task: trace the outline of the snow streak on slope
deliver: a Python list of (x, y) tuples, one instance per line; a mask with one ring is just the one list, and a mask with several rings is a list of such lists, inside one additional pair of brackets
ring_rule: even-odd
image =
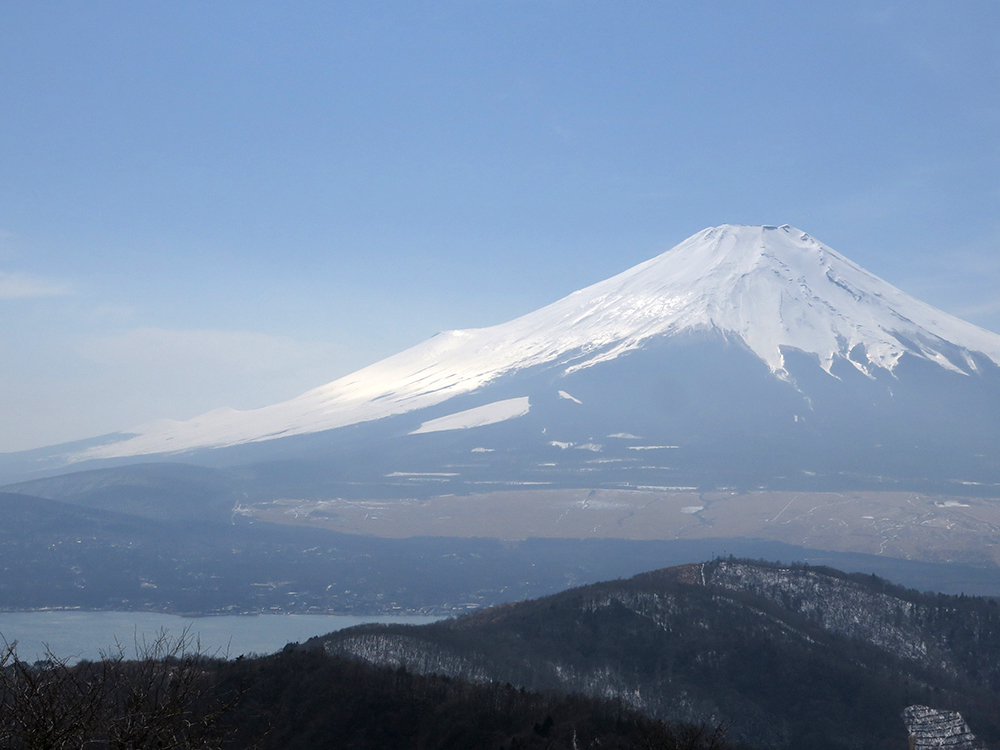
[(520, 397), (491, 403), (425, 422), (420, 427), (408, 434), (419, 434), (460, 429), (468, 429), (497, 423), (522, 416), (530, 411), (529, 397)]
[[(232, 445), (330, 429), (435, 405), (459, 394), (471, 392), (507, 374), (546, 363), (568, 373), (619, 357), (661, 337), (696, 331), (717, 332), (750, 348), (779, 377), (786, 376), (782, 346), (813, 354), (828, 373), (835, 359), (843, 358), (865, 373), (875, 368), (892, 369), (904, 353), (933, 361), (951, 371), (972, 372), (976, 364), (968, 352), (981, 352), (1000, 365), (1000, 337), (917, 301), (791, 226), (757, 227), (724, 225), (702, 231), (663, 254), (515, 320), (488, 328), (444, 332), (421, 344), (291, 400), (253, 411), (216, 410), (190, 421), (138, 428), (136, 437), (79, 454), (78, 459), (114, 457)], [(958, 363), (948, 356), (956, 349), (965, 351)]]

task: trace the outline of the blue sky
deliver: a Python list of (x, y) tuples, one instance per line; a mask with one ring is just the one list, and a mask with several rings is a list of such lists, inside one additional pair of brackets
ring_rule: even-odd
[(56, 2), (0, 4), (0, 312), (0, 452), (103, 434), (157, 418), (185, 419), (215, 407), (253, 408), (291, 397), (445, 330), (501, 323), (653, 256), (707, 226), (725, 223), (792, 223), (913, 295), (994, 331), (1000, 331), (1000, 4), (993, 2), (555, 2)]

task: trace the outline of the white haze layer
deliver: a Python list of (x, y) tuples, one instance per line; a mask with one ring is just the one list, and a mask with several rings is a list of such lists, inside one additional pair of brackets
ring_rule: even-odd
[(1000, 365), (1000, 337), (910, 297), (794, 227), (724, 226), (703, 230), (663, 254), (515, 320), (489, 328), (447, 331), (400, 353), (285, 402), (250, 411), (218, 409), (186, 422), (165, 421), (136, 429), (134, 437), (77, 454), (79, 460), (219, 447), (327, 430), (435, 405), (455, 396), (477, 390), (501, 377), (543, 363), (558, 366), (568, 373), (622, 356), (659, 338), (691, 332), (717, 332), (744, 345), (766, 363), (776, 377), (786, 377), (783, 346), (812, 354), (826, 371), (840, 358), (869, 374), (875, 367), (891, 371), (904, 353), (931, 361), (951, 371), (970, 373), (977, 367), (969, 353), (980, 352)]

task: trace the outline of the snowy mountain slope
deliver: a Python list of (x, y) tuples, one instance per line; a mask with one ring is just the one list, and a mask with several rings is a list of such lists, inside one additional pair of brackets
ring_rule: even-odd
[(428, 421), (409, 434), (423, 434), (434, 432), (479, 427), (497, 423), (522, 416), (528, 413), (530, 409), (530, 397), (520, 397), (491, 403)]
[(102, 459), (230, 446), (323, 431), (435, 406), (517, 373), (542, 366), (569, 376), (650, 346), (657, 341), (689, 333), (709, 333), (740, 344), (765, 363), (775, 378), (789, 379), (785, 356), (794, 350), (813, 356), (830, 377), (837, 361), (848, 362), (864, 375), (894, 371), (905, 354), (957, 374), (974, 375), (987, 360), (1000, 365), (1000, 337), (913, 299), (795, 228), (726, 225), (704, 230), (661, 255), (510, 322), (488, 328), (445, 332), (401, 353), (283, 403), (251, 411), (216, 410), (186, 422), (163, 422), (136, 429), (128, 439), (78, 452), (74, 460)]

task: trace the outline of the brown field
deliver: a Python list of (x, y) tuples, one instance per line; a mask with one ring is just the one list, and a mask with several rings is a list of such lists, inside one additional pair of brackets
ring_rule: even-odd
[(441, 496), (423, 500), (372, 501), (333, 499), (318, 501), (284, 499), (242, 508), (245, 514), (271, 522), (314, 526), (346, 533), (395, 538), (419, 536), (483, 537), (515, 540), (533, 537), (564, 538), (614, 538), (644, 540), (747, 537), (778, 541), (814, 549), (885, 555), (898, 558), (938, 562), (953, 561), (1000, 564), (1000, 500), (933, 496), (902, 492), (811, 493), (807, 492), (696, 492), (651, 490), (530, 490), (497, 492), (463, 496)]

